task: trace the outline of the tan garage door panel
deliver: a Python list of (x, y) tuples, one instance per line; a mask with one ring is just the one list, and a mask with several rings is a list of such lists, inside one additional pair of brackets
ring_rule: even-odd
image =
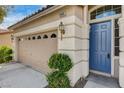
[[(54, 38), (51, 38), (51, 35), (55, 34), (57, 36), (57, 33), (58, 32), (50, 32), (48, 33), (35, 35), (31, 36), (24, 37), (20, 38), (21, 40), (19, 42), (19, 61), (36, 69), (41, 71), (46, 74), (46, 73), (50, 71), (50, 69), (48, 67), (48, 60), (53, 53), (57, 52), (57, 38), (58, 37)], [(43, 39), (44, 35), (46, 35), (49, 37), (47, 38)], [(37, 39), (37, 37), (40, 35), (41, 37), (41, 39)], [(33, 40), (32, 37), (33, 37), (35, 36), (35, 40)], [(28, 39), (29, 37), (31, 38), (29, 41)]]

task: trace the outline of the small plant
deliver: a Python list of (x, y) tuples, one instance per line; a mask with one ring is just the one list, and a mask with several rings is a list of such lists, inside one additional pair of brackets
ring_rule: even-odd
[(11, 61), (12, 60), (12, 56), (13, 52), (12, 49), (6, 46), (1, 46), (0, 49), (0, 63), (6, 63)]
[(66, 74), (60, 71), (57, 71), (53, 72), (49, 74), (48, 73), (47, 79), (48, 77), (49, 87), (54, 88), (66, 88), (70, 87), (70, 83), (69, 79)]
[(65, 72), (69, 71), (72, 67), (72, 63), (71, 60), (68, 55), (62, 54), (53, 54), (49, 60), (48, 66), (52, 69), (58, 69), (60, 71)]
[(59, 53), (55, 53), (57, 54), (54, 54), (50, 57), (48, 65), (50, 68), (54, 70), (54, 71), (47, 75), (47, 80), (49, 84), (49, 87), (54, 88), (66, 88), (70, 87), (70, 83), (69, 79), (67, 75), (67, 72), (71, 69), (73, 65), (71, 60), (68, 55)]

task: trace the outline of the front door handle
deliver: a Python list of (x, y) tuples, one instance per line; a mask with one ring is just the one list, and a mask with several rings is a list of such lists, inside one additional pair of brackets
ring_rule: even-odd
[(110, 53), (108, 53), (107, 56), (107, 58), (110, 58)]

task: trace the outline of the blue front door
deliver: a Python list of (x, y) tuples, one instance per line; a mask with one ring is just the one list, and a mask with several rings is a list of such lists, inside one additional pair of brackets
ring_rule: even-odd
[(90, 69), (93, 70), (99, 71), (107, 73), (111, 73), (111, 21), (106, 21), (108, 22), (104, 22), (93, 24), (91, 24), (90, 39), (90, 58), (89, 56), (90, 60), (89, 58), (90, 62)]

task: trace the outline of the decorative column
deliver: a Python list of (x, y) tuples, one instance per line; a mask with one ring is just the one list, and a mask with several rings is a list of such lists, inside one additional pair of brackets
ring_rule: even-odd
[[(69, 23), (69, 21), (72, 23), (66, 24), (63, 20), (63, 22), (65, 25), (65, 33), (62, 38), (61, 40), (61, 34), (62, 33), (58, 32), (58, 52), (63, 53), (69, 55), (70, 58), (72, 59), (73, 65), (72, 69), (69, 71), (68, 75), (71, 81), (71, 85), (74, 86), (74, 85), (80, 78), (81, 77), (83, 76), (83, 68), (84, 70), (83, 63), (83, 57), (86, 57), (83, 55), (82, 48), (83, 48), (82, 41), (81, 25), (78, 24), (78, 22), (77, 24), (75, 20), (79, 20), (78, 19), (75, 15), (72, 20), (68, 20)], [(74, 20), (73, 21), (73, 22), (70, 21)]]
[(120, 87), (124, 87), (124, 6), (122, 6), (122, 18), (119, 19), (119, 24), (120, 32), (119, 30), (120, 42), (120, 50), (119, 63), (119, 81)]
[[(82, 77), (84, 78), (88, 75), (89, 71), (89, 60), (88, 62), (89, 56), (89, 30), (88, 19), (87, 21), (88, 17), (87, 15), (88, 11), (88, 6), (85, 6), (81, 8), (78, 7), (80, 6), (75, 6), (75, 10), (74, 12), (75, 14), (66, 19), (67, 20), (61, 19), (60, 23), (62, 21), (64, 25), (65, 29), (65, 35), (64, 33), (63, 37), (61, 41), (61, 34), (59, 30), (58, 33), (58, 52), (68, 54), (72, 60), (73, 62), (73, 68), (69, 71), (68, 75), (71, 81), (71, 85), (74, 86), (77, 81)], [(79, 15), (83, 15), (82, 14), (85, 13), (83, 16), (85, 17), (83, 19), (78, 17), (78, 15), (76, 13), (78, 11), (82, 11), (84, 12), (79, 12)], [(76, 10), (77, 8), (77, 11)]]

